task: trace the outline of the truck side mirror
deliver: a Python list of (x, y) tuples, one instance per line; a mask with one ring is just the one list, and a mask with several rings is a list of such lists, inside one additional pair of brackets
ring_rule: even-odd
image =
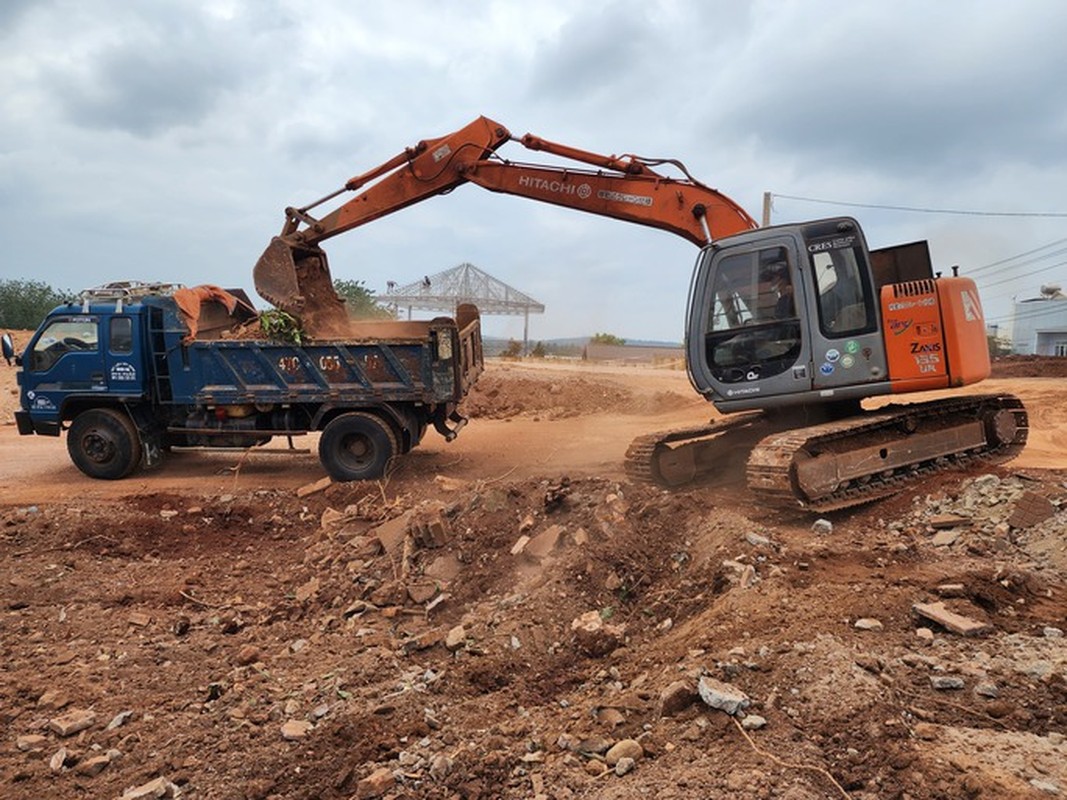
[[(15, 355), (13, 342), (10, 334), (4, 333), (0, 338), (0, 348), (2, 348), (2, 355), (8, 365), (10, 366)], [(21, 365), (19, 363), (22, 359), (16, 359), (16, 364)]]

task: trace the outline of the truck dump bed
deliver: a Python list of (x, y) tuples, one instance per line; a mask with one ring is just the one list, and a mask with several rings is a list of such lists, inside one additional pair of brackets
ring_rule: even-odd
[(186, 329), (171, 305), (161, 298), (166, 349), (166, 375), (169, 379), (169, 391), (160, 391), (172, 403), (203, 405), (234, 405), (251, 403), (336, 402), (352, 403), (360, 399), (378, 402), (414, 401), (429, 404), (459, 402), (484, 368), (477, 310), (470, 306), (461, 307), (457, 321), (444, 317), (429, 321), (378, 321), (352, 322), (345, 340), (313, 341), (299, 344), (247, 338), (198, 340), (182, 345)]

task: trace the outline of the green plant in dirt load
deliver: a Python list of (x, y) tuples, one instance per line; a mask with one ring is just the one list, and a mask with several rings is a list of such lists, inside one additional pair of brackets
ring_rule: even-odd
[(286, 312), (279, 309), (270, 309), (259, 313), (259, 321), (261, 329), (267, 337), (274, 340), (298, 344), (302, 344), (303, 334), (299, 320)]

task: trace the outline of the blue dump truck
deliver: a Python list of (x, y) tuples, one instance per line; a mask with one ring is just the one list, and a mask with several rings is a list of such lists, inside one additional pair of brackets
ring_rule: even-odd
[(72, 463), (93, 479), (120, 479), (140, 468), (158, 467), (169, 450), (179, 448), (254, 448), (278, 436), (290, 437), (320, 430), (318, 453), (326, 472), (338, 482), (382, 477), (393, 459), (415, 448), (430, 425), (450, 442), (466, 422), (456, 409), (484, 367), (478, 309), (461, 304), (454, 318), (441, 317), (430, 321), (371, 321), (350, 323), (343, 337), (297, 343), (271, 340), (258, 331), (257, 314), (241, 290), (222, 293), (238, 302), (228, 304), (206, 295), (191, 317), (180, 301), (184, 287), (162, 284), (122, 283), (84, 291), (79, 301), (55, 308), (42, 322), (19, 359), (20, 410), (15, 413), (19, 434), (57, 436), (65, 429)]

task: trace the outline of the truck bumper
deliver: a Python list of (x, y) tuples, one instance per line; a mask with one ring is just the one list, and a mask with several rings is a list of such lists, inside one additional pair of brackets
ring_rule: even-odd
[(18, 431), (20, 435), (29, 435), (36, 434), (50, 436), (60, 436), (60, 423), (56, 422), (35, 422), (29, 413), (23, 410), (19, 410), (15, 412), (15, 418)]

